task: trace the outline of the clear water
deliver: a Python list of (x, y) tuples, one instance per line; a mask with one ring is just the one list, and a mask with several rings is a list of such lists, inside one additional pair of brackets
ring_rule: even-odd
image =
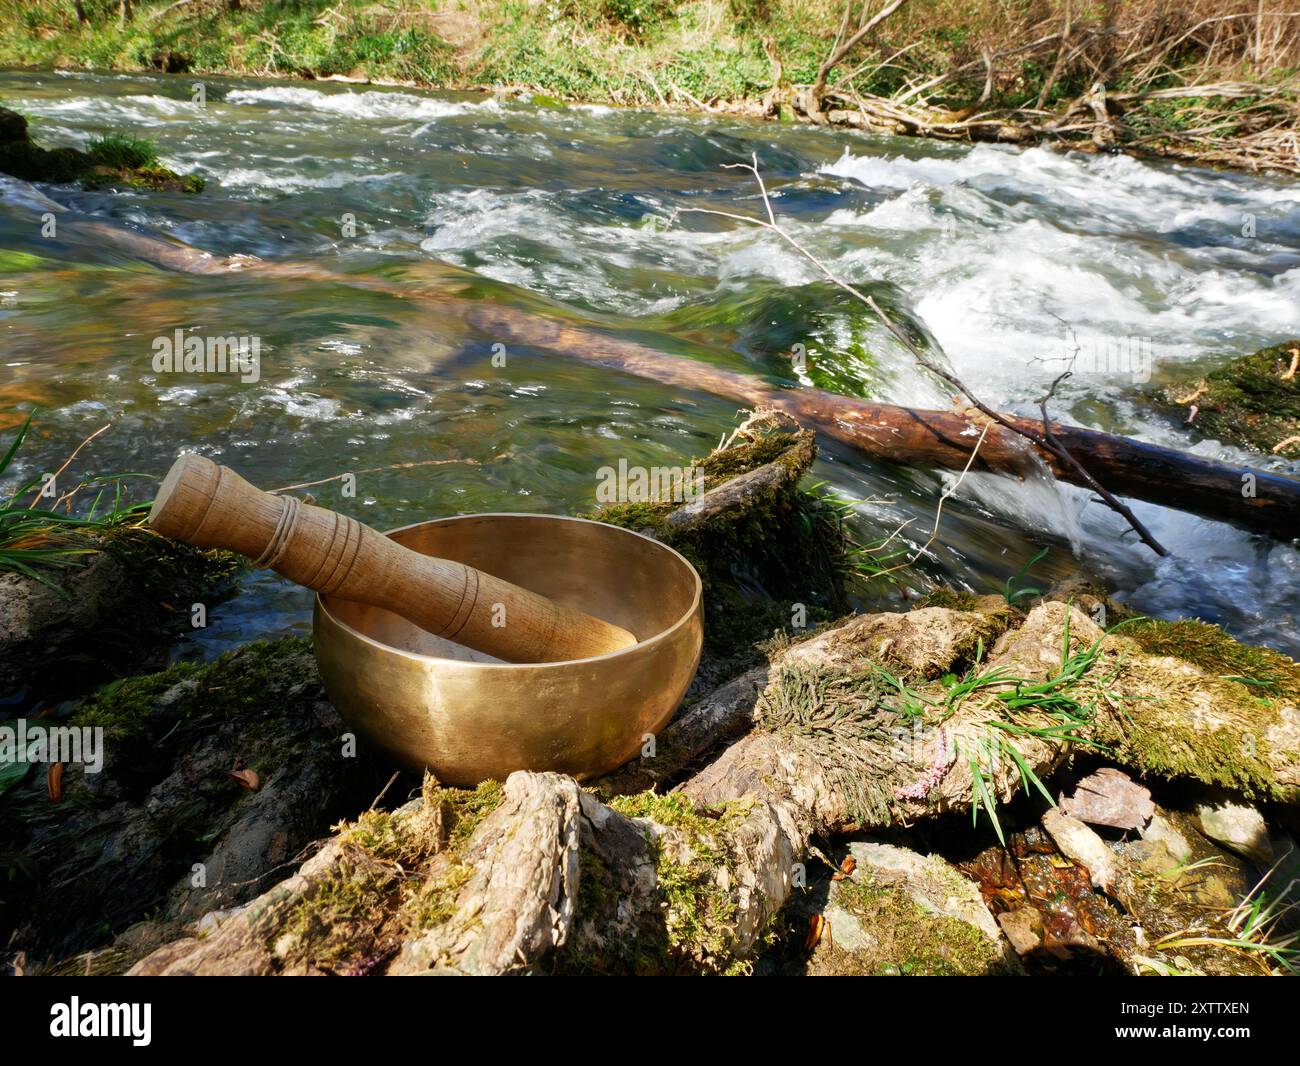
[[(952, 400), (774, 236), (710, 215), (673, 213), (687, 207), (755, 214), (763, 209), (748, 174), (725, 166), (757, 154), (784, 226), (845, 278), (889, 300), (990, 404), (1029, 414), (1073, 345), (1087, 355), (1120, 343), (1150, 354), (1157, 379), (1192, 361), (1209, 366), (1300, 333), (1300, 184), (1132, 160), (985, 146), (961, 147), (838, 131), (346, 86), (206, 79), (206, 106), (192, 102), (190, 77), (0, 73), (0, 100), (26, 113), (43, 145), (78, 144), (111, 129), (155, 139), (170, 166), (208, 178), (201, 196), (43, 190), (74, 210), (171, 236), (213, 252), (312, 262), (355, 278), (453, 281), (463, 293), (602, 328), (776, 382), (796, 383), (791, 347), (806, 344), (817, 381), (896, 403), (944, 407)], [(0, 425), (9, 430), (35, 405), (43, 412), (17, 475), (54, 467), (90, 432), (111, 421), (69, 472), (164, 471), (180, 449), (195, 447), (268, 488), (442, 458), (459, 462), (358, 474), (356, 498), (342, 498), (337, 479), (313, 489), (318, 499), (382, 528), (470, 510), (577, 512), (593, 507), (598, 468), (607, 464), (671, 465), (709, 450), (734, 423), (734, 403), (593, 367), (549, 351), (510, 348), (505, 368), (492, 365), (492, 341), (431, 305), (339, 282), (246, 275), (198, 277), (159, 271), (98, 243), (43, 239), (19, 188), (0, 185)], [(1161, 507), (1136, 508), (1175, 556), (1163, 562), (1125, 537), (1120, 520), (1073, 488), (974, 475), (963, 484), (911, 588), (934, 578), (993, 592), (1044, 544), (1053, 550), (1026, 580), (1036, 585), (1079, 570), (1110, 582), (1144, 612), (1218, 620), (1242, 637), (1296, 652), (1300, 555), (1292, 548)], [(954, 476), (869, 463), (847, 450), (826, 445), (816, 475), (858, 500), (863, 536), (887, 534), (906, 519), (913, 544), (926, 541), (939, 494)], [(1236, 454), (1152, 413), (1133, 374), (1082, 373), (1065, 384), (1055, 409), (1060, 418), (1218, 457)], [(255, 576), (184, 652), (208, 655), (234, 642), (307, 626), (308, 597), (273, 576)], [(179, 329), (262, 338), (261, 380), (154, 374), (151, 341)], [(889, 602), (898, 592), (882, 590), (863, 601)]]

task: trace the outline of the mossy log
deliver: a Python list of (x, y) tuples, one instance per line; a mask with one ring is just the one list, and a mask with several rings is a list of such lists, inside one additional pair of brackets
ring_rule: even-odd
[(703, 472), (705, 492), (686, 504), (648, 502), (610, 505), (593, 512), (589, 517), (656, 537), (688, 557), (701, 576), (706, 620), (704, 656), (690, 695), (695, 696), (762, 660), (759, 645), (775, 633), (791, 629), (795, 605), (801, 605), (802, 626), (813, 627), (850, 612), (846, 591), (855, 544), (839, 511), (799, 485), (817, 457), (814, 436), (809, 430), (790, 430), (759, 418), (739, 438), (690, 464)]
[[(1131, 637), (1101, 632), (1076, 606), (1047, 601), (1023, 617), (990, 597), (969, 612), (941, 608), (863, 616), (774, 654), (770, 666), (727, 684), (669, 726), (659, 755), (611, 776), (587, 793), (564, 775), (516, 773), (489, 799), (427, 786), (425, 799), (391, 815), (370, 815), (338, 837), (297, 877), (243, 909), (211, 935), (173, 943), (138, 964), (133, 973), (306, 973), (733, 972), (744, 969), (795, 886), (815, 838), (908, 824), (920, 818), (1005, 802), (1025, 786), (1026, 772), (1043, 777), (1070, 756), (1080, 741), (1106, 744), (1108, 757), (1150, 772), (1196, 779), (1287, 802), (1300, 798), (1300, 718), (1291, 661), (1265, 653), (1271, 696), (1185, 659), (1143, 650), (1168, 638), (1155, 628)], [(1051, 704), (1011, 712), (997, 694), (1049, 683), (1071, 656), (1091, 656), (1089, 668), (1056, 692), (1081, 718), (1066, 731)], [(619, 790), (675, 780), (692, 757), (742, 731), (720, 756), (667, 793)], [(973, 671), (1002, 678), (973, 697), (944, 702)]]

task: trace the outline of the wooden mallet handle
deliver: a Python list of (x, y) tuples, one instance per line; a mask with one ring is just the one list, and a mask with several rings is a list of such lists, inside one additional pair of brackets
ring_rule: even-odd
[(328, 595), (375, 605), (393, 611), (433, 634), (510, 662), (530, 663), (569, 660), (599, 655), (636, 643), (635, 636), (621, 628), (463, 564), (417, 553), (343, 514), (258, 490), (230, 469), (191, 453), (178, 458), (164, 479), (148, 519), (159, 533), (198, 546), (233, 550), (299, 584)]

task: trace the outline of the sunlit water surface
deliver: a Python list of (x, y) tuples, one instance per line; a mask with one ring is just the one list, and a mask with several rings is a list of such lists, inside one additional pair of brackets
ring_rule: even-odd
[[(790, 386), (801, 382), (790, 355), (802, 343), (810, 361), (802, 378), (901, 404), (946, 407), (952, 399), (774, 234), (682, 208), (761, 213), (751, 176), (728, 165), (757, 155), (783, 225), (844, 278), (889, 301), (989, 404), (1030, 414), (1066, 355), (1129, 351), (1137, 368), (1149, 354), (1159, 381), (1300, 333), (1300, 186), (1255, 177), (1037, 149), (949, 146), (853, 133), (455, 95), (205, 78), (206, 104), (191, 101), (192, 77), (0, 73), (0, 99), (28, 115), (43, 145), (78, 144), (112, 129), (156, 140), (167, 164), (208, 179), (201, 196), (43, 190), (75, 211), (162, 233), (216, 253), (311, 261), (354, 276), (426, 281), (440, 270), (481, 300), (506, 300)], [(356, 498), (341, 497), (339, 480), (314, 488), (318, 500), (384, 528), (451, 513), (496, 510), (578, 513), (593, 507), (598, 469), (607, 464), (669, 465), (708, 451), (735, 422), (734, 403), (587, 365), (554, 352), (509, 348), (505, 367), (492, 364), (494, 339), (412, 301), (347, 284), (256, 276), (198, 277), (160, 271), (98, 244), (41, 239), (33, 213), (10, 182), (0, 198), (0, 418), (9, 430), (35, 405), (40, 428), (13, 473), (26, 476), (55, 466), (93, 429), (112, 424), (83, 454), (84, 471), (163, 471), (181, 448), (196, 448), (268, 488), (358, 472)], [(1300, 558), (1295, 549), (1171, 510), (1136, 508), (1174, 557), (1158, 562), (1113, 515), (1074, 489), (976, 474), (964, 482), (910, 588), (938, 579), (979, 591), (996, 590), (1043, 545), (1053, 550), (1026, 581), (1035, 585), (1080, 570), (1109, 582), (1145, 613), (1219, 620), (1240, 636), (1300, 653), (1296, 624)], [(825, 441), (816, 476), (857, 500), (862, 537), (884, 536), (904, 522), (912, 544), (926, 541), (939, 494), (956, 476), (878, 465)], [(1060, 418), (1218, 457), (1248, 458), (1152, 412), (1138, 374), (1082, 372), (1064, 384), (1055, 408)], [(205, 655), (256, 636), (305, 628), (309, 598), (273, 576), (257, 575), (181, 652)], [(152, 340), (176, 329), (262, 338), (261, 380), (153, 373)], [(435, 459), (461, 462), (364, 472)]]

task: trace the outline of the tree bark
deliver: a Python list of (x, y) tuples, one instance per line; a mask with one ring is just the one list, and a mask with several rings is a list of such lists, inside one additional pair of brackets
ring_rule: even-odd
[[(875, 403), (811, 388), (776, 389), (753, 377), (603, 334), (593, 329), (556, 322), (514, 308), (448, 297), (447, 307), (484, 334), (509, 343), (538, 347), (630, 374), (731, 399), (750, 408), (768, 407), (785, 412), (875, 461), (956, 469), (964, 469), (979, 438), (980, 416)], [(1205, 516), (1285, 540), (1300, 536), (1300, 481), (1116, 435), (1053, 422), (1053, 432), (1093, 477), (1113, 493)], [(974, 468), (1025, 477), (1044, 464), (1059, 480), (1080, 484), (1077, 472), (1003, 427), (992, 426), (979, 450)], [(1040, 420), (1008, 415), (1009, 421), (1041, 433)]]

